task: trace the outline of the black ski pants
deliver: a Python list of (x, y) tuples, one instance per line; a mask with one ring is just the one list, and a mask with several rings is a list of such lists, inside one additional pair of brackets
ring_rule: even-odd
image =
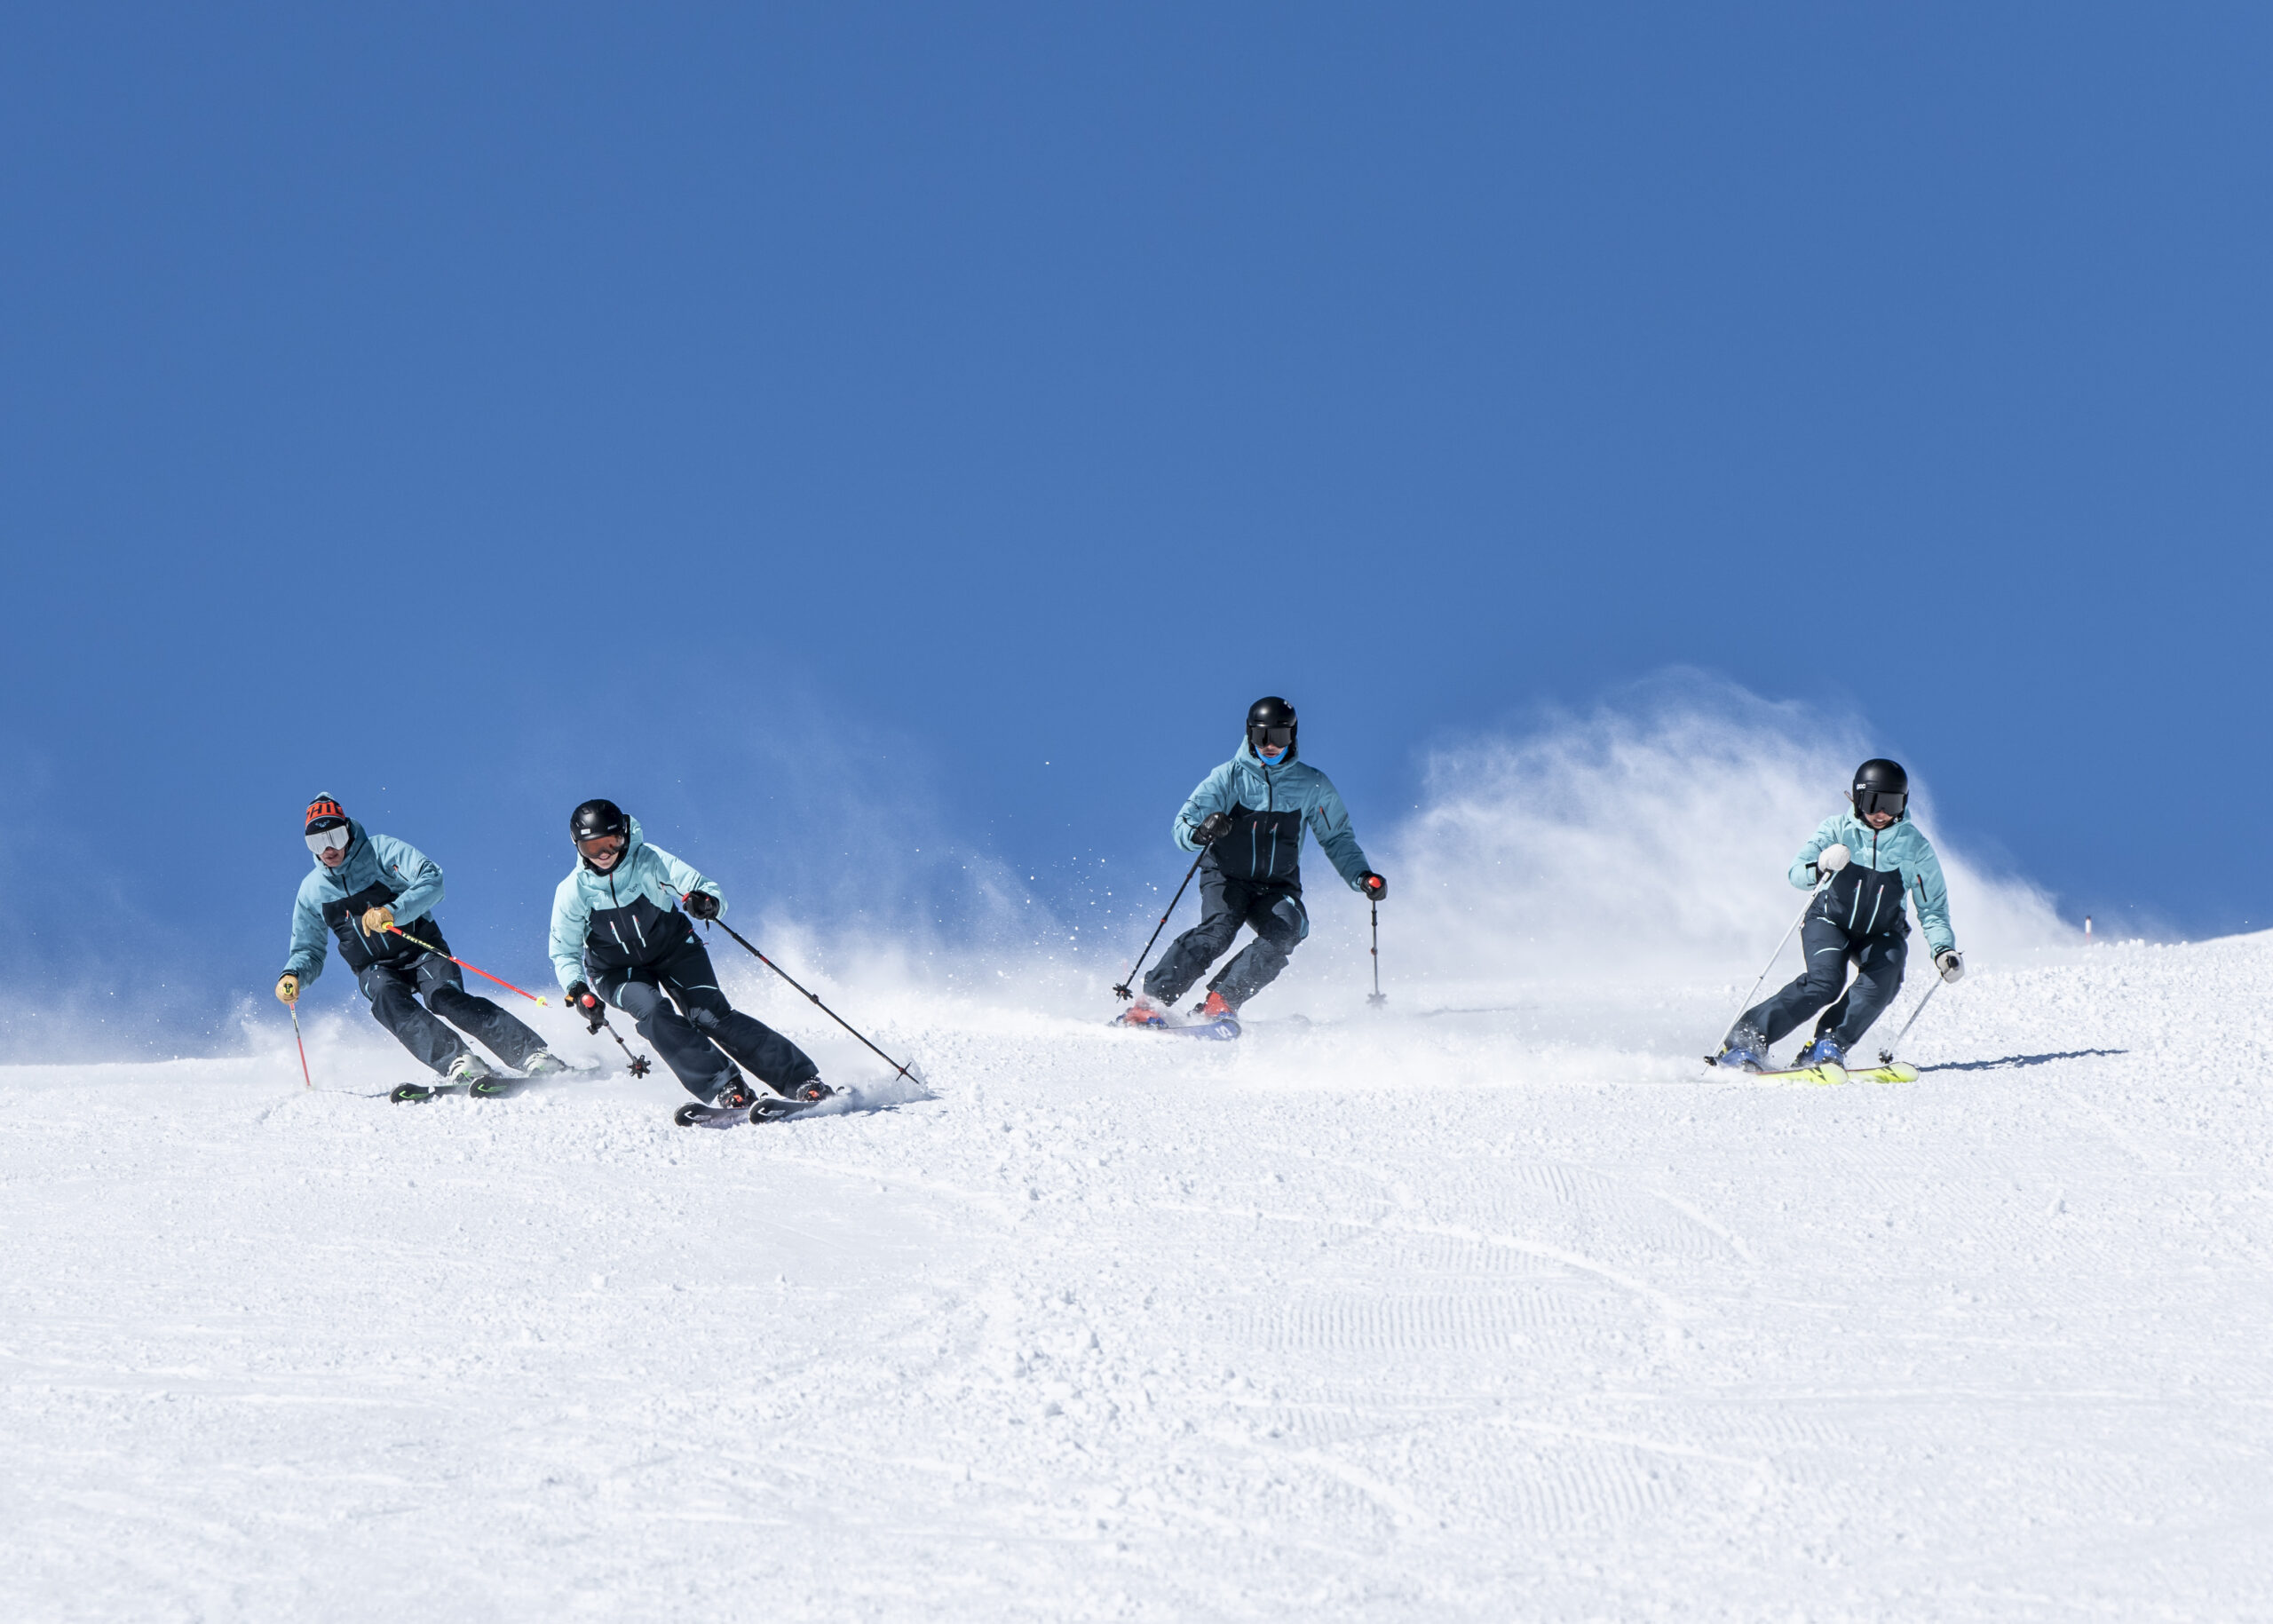
[(634, 1017), (638, 1033), (655, 1049), (688, 1091), (707, 1103), (733, 1080), (734, 1068), (728, 1057), (779, 1093), (787, 1094), (797, 1085), (819, 1075), (819, 1066), (791, 1042), (747, 1014), (733, 1010), (718, 986), (707, 949), (690, 930), (681, 944), (645, 964), (598, 971), (590, 984), (603, 999)]
[(459, 967), (444, 956), (429, 952), (412, 959), (372, 963), (358, 973), (358, 984), (370, 1002), (374, 1018), (393, 1034), (413, 1055), (440, 1074), (468, 1046), (462, 1032), (484, 1045), (516, 1071), (523, 1069), (528, 1058), (545, 1047), (542, 1037), (489, 999), (466, 993)]
[[(1767, 1001), (1745, 1013), (1738, 1024), (1736, 1042), (1745, 1045), (1746, 1035), (1758, 1040), (1757, 1048), (1782, 1040), (1820, 1009), (1814, 1035), (1831, 1038), (1850, 1051), (1894, 997), (1902, 983), (1906, 953), (1906, 938), (1892, 931), (1855, 938), (1834, 921), (1809, 918), (1802, 928), (1802, 941), (1807, 966), (1805, 972)], [(1850, 961), (1857, 969), (1854, 983), (1847, 986), (1847, 968)]]
[(1203, 868), (1200, 883), (1201, 922), (1176, 939), (1144, 979), (1144, 993), (1163, 1005), (1173, 1005), (1230, 947), (1243, 923), (1255, 929), (1255, 939), (1208, 983), (1236, 1010), (1282, 971), (1294, 947), (1306, 937), (1308, 923), (1298, 883), (1264, 883), (1230, 877), (1212, 868)]

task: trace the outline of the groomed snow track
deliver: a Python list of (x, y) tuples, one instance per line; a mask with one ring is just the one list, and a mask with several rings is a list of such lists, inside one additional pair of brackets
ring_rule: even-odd
[(307, 1094), (289, 1057), (0, 1073), (0, 1613), (21, 1620), (1011, 1619), (2224, 1619), (2273, 1615), (2273, 1200), (2264, 1080), (2273, 1069), (2273, 940), (2256, 937), (1976, 975), (1920, 1026), (1914, 1085), (1782, 1090), (1708, 1080), (1693, 1060), (1730, 991), (1705, 987), (1623, 1020), (1539, 992), (1461, 1011), (1256, 1023), (1240, 1045), (1152, 1044), (1084, 1019), (896, 1010), (937, 1097), (726, 1135), (677, 1130), (666, 1079), (569, 1083), (510, 1100), (400, 1108), (347, 1091), (402, 1080), (376, 1048)]

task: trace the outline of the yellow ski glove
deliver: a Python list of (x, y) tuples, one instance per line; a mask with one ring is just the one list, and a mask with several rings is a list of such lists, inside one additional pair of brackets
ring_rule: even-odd
[(390, 907), (379, 905), (367, 910), (361, 916), (361, 927), (364, 933), (374, 937), (382, 936), (394, 923), (394, 917)]
[(280, 978), (275, 988), (275, 995), (279, 1001), (289, 1006), (296, 1004), (299, 991), (299, 981), (297, 974), (286, 973)]

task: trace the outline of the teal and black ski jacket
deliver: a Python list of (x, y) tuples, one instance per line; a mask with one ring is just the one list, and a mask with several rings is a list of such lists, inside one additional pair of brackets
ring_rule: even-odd
[(336, 869), (324, 867), (320, 857), (312, 857), (313, 870), (300, 884), (295, 904), (289, 955), (283, 973), (295, 974), (305, 986), (320, 976), (326, 959), (326, 931), (337, 939), (344, 961), (358, 974), (373, 963), (415, 959), (425, 952), (395, 935), (368, 936), (360, 929), (360, 915), (372, 907), (388, 906), (402, 931), (440, 943), (440, 932), (418, 930), (445, 893), (440, 867), (406, 843), (384, 835), (370, 835), (352, 818), (347, 860)]
[(1891, 932), (1907, 934), (1905, 899), (1913, 901), (1930, 950), (1936, 953), (1954, 947), (1943, 870), (1930, 842), (1905, 814), (1883, 831), (1876, 831), (1850, 811), (1828, 817), (1794, 858), (1787, 875), (1794, 887), (1811, 890), (1821, 879), (1814, 860), (1830, 844), (1845, 844), (1850, 854), (1850, 863), (1833, 878), (1808, 915), (1833, 922), (1855, 937)]
[(1342, 877), (1355, 890), (1370, 865), (1352, 833), (1344, 803), (1327, 774), (1296, 759), (1299, 747), (1290, 749), (1279, 764), (1265, 764), (1245, 741), (1236, 756), (1204, 778), (1177, 814), (1173, 828), (1174, 840), (1184, 852), (1200, 851), (1193, 832), (1208, 815), (1223, 811), (1233, 819), (1231, 830), (1209, 846), (1204, 864), (1232, 878), (1299, 885), (1298, 860), (1306, 825)]
[(629, 835), (625, 852), (608, 873), (594, 870), (580, 854), (575, 868), (556, 888), (549, 949), (563, 989), (601, 971), (632, 968), (680, 947), (689, 934), (686, 919), (677, 913), (679, 897), (698, 889), (718, 899), (721, 917), (726, 907), (716, 884), (664, 850), (645, 843), (638, 820), (628, 817)]

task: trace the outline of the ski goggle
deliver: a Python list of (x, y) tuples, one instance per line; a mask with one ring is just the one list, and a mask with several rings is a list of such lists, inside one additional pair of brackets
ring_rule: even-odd
[(605, 834), (579, 840), (574, 843), (579, 852), (589, 858), (621, 852), (628, 844), (628, 837), (620, 834)]
[(1293, 746), (1296, 729), (1293, 726), (1268, 726), (1257, 725), (1250, 729), (1250, 741), (1259, 749), (1266, 745), (1282, 750)]
[(1907, 797), (1905, 792), (1880, 790), (1869, 788), (1857, 788), (1854, 793), (1855, 809), (1858, 816), (1866, 816), (1875, 812), (1882, 812), (1898, 817), (1905, 811)]
[(312, 852), (320, 855), (329, 850), (343, 850), (350, 844), (352, 835), (349, 827), (343, 824), (333, 828), (305, 834), (304, 839)]

